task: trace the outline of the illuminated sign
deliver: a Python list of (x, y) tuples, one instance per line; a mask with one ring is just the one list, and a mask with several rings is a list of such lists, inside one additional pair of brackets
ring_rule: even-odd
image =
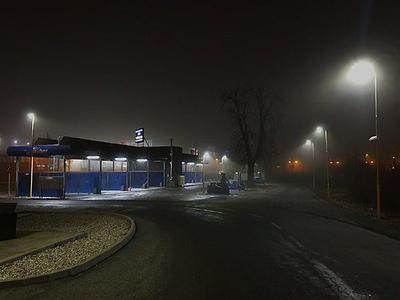
[(138, 143), (143, 143), (144, 141), (144, 128), (139, 128), (135, 130), (135, 142)]
[(7, 152), (8, 155), (13, 156), (26, 156), (45, 157), (49, 157), (53, 155), (65, 155), (69, 153), (70, 151), (70, 146), (68, 145), (41, 145), (39, 146), (14, 146), (8, 147)]

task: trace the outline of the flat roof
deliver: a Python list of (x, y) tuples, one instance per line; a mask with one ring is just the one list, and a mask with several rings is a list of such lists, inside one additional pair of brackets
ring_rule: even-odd
[(141, 147), (118, 144), (80, 138), (66, 136), (62, 136), (58, 140), (42, 138), (38, 138), (35, 142), (33, 146), (12, 146), (8, 147), (7, 152), (8, 156), (27, 157), (31, 156), (38, 157), (63, 156), (69, 159), (84, 159), (88, 156), (95, 155), (99, 156), (104, 160), (112, 160), (118, 157), (125, 157), (128, 159), (134, 159), (145, 158), (151, 160), (170, 160), (170, 153), (172, 148), (174, 158), (187, 162), (199, 162), (199, 156), (182, 152), (182, 147), (174, 146)]

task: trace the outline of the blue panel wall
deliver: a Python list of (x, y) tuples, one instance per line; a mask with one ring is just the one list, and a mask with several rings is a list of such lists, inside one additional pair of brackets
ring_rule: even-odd
[(203, 173), (201, 172), (182, 172), (182, 175), (185, 176), (185, 183), (198, 183), (203, 181)]
[(100, 173), (98, 172), (67, 172), (66, 175), (66, 193), (85, 193), (89, 194), (98, 192), (99, 187)]
[(125, 189), (127, 173), (125, 172), (103, 172), (102, 175), (102, 190), (123, 190)]
[(130, 187), (137, 188), (144, 188), (147, 182), (147, 172), (130, 172)]
[[(75, 193), (86, 194), (97, 193), (100, 188), (100, 172), (68, 172), (66, 175), (66, 193)], [(124, 190), (126, 183), (126, 172), (104, 172), (102, 175), (102, 190)], [(63, 177), (63, 173), (38, 173), (34, 175), (34, 180), (33, 195), (37, 197), (62, 197), (62, 187), (56, 188), (49, 188), (41, 189), (38, 184), (38, 180), (39, 176), (56, 176)], [(147, 172), (130, 172), (129, 177), (130, 187), (137, 188), (144, 188), (147, 184)], [(18, 191), (20, 196), (29, 196), (30, 177), (28, 173), (19, 172), (19, 186)], [(155, 171), (149, 173), (150, 187), (156, 187), (163, 186), (163, 171)]]
[(163, 172), (161, 171), (159, 172), (150, 172), (149, 176), (150, 186), (151, 187), (158, 187), (163, 186)]
[[(49, 176), (54, 177), (61, 177), (62, 179), (62, 173), (56, 173), (51, 172), (47, 173), (38, 173), (34, 174), (33, 196), (38, 197), (62, 197), (62, 187), (49, 187), (43, 188), (38, 185), (39, 180), (40, 175), (41, 176), (45, 177)], [(18, 177), (18, 192), (19, 196), (29, 196), (30, 184), (30, 173), (19, 172)]]
[[(147, 172), (135, 171), (137, 172), (130, 172), (129, 175), (130, 176), (129, 181), (129, 187), (134, 188), (142, 188), (146, 187), (147, 183)], [(151, 171), (153, 172), (149, 172), (149, 182), (150, 180), (149, 186), (152, 187), (156, 187), (163, 186), (163, 171)]]

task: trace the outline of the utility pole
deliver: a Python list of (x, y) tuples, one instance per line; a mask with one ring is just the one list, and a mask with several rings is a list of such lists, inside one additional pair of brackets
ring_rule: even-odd
[(325, 128), (324, 133), (325, 139), (325, 143), (326, 161), (326, 179), (327, 197), (329, 200), (330, 196), (330, 185), (329, 168), (329, 160), (328, 143), (328, 132)]

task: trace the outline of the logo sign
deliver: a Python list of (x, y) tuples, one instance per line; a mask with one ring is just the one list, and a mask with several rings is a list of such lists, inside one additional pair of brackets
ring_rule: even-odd
[(41, 145), (39, 146), (16, 146), (10, 147), (7, 149), (7, 153), (11, 156), (28, 156), (43, 157), (47, 157), (59, 155), (64, 155), (69, 153), (70, 151), (70, 146), (68, 145)]
[(135, 142), (138, 143), (143, 143), (144, 141), (144, 128), (139, 128), (135, 130)]

